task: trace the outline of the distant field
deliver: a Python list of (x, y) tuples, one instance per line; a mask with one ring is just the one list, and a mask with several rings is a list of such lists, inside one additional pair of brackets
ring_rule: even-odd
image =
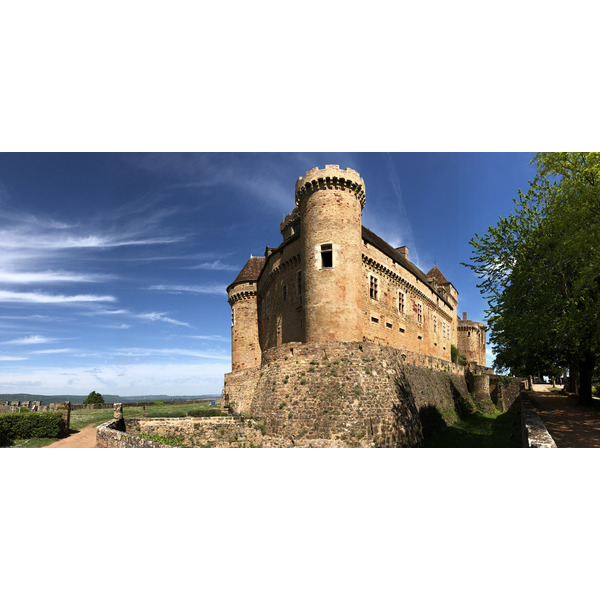
[[(184, 405), (160, 405), (148, 404), (145, 408), (146, 416), (151, 417), (187, 417), (189, 411), (194, 411), (194, 417), (198, 411), (211, 416), (218, 411), (218, 407), (212, 407), (205, 402), (200, 403), (188, 403)], [(89, 426), (96, 426), (112, 419), (115, 411), (111, 409), (94, 409), (71, 411), (70, 426), (71, 434)], [(14, 440), (11, 447), (16, 448), (34, 448), (43, 447), (55, 442), (59, 438), (34, 438), (23, 440)], [(125, 418), (135, 418), (144, 416), (144, 409), (140, 407), (128, 407), (124, 403), (123, 412)]]
[[(216, 407), (211, 407), (205, 402), (201, 403), (188, 403), (184, 405), (159, 405), (149, 404), (144, 408), (148, 417), (186, 417), (189, 410), (201, 410), (210, 413)], [(112, 408), (108, 409), (79, 410), (71, 412), (71, 417), (70, 426), (71, 430), (79, 430), (89, 425), (98, 425), (112, 419), (114, 412)], [(123, 414), (125, 418), (135, 418), (142, 417), (144, 413), (143, 407), (129, 407), (124, 403), (123, 410)]]

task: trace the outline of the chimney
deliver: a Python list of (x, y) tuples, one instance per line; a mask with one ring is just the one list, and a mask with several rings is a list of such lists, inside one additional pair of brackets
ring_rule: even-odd
[(396, 248), (397, 252), (407, 260), (409, 260), (409, 251), (407, 246), (401, 246), (403, 247)]
[(466, 321), (467, 319), (467, 312), (463, 312), (463, 319), (461, 320)]

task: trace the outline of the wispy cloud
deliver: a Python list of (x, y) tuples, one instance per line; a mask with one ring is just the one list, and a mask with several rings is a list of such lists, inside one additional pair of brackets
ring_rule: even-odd
[(139, 357), (164, 356), (186, 356), (224, 361), (230, 361), (230, 355), (225, 353), (221, 354), (191, 349), (173, 348), (119, 348), (114, 355), (118, 356)]
[(20, 357), (10, 356), (4, 356), (0, 355), (0, 361), (20, 361), (27, 360), (27, 358), (26, 357), (18, 356)]
[(40, 350), (30, 352), (30, 354), (38, 355), (57, 354), (62, 354), (73, 353), (74, 351), (73, 349), (67, 348), (62, 348), (58, 349), (54, 349)]
[(209, 341), (230, 342), (230, 338), (219, 335), (193, 335), (191, 336), (186, 336), (186, 337), (194, 339), (206, 340)]
[(56, 338), (50, 338), (38, 335), (34, 335), (26, 337), (3, 342), (4, 344), (27, 345), (32, 345), (52, 343), (52, 342), (57, 341)]
[(160, 313), (155, 312), (151, 313), (145, 313), (139, 314), (134, 316), (141, 319), (154, 322), (155, 321), (160, 321), (176, 325), (187, 327), (191, 327), (192, 326), (188, 323), (176, 320), (172, 318), (165, 316), (165, 313)]
[(167, 285), (163, 284), (161, 285), (155, 285), (148, 288), (149, 290), (158, 291), (163, 291), (171, 293), (185, 293), (183, 292), (199, 294), (212, 294), (219, 295), (226, 294), (226, 287), (221, 284), (199, 285), (195, 286), (177, 285)]
[(116, 278), (112, 275), (74, 273), (54, 271), (36, 272), (0, 271), (0, 283), (18, 284), (22, 285), (37, 284), (49, 284), (67, 282), (79, 282), (83, 283), (92, 282), (102, 282)]
[(47, 304), (75, 303), (116, 302), (116, 298), (112, 296), (104, 296), (88, 295), (84, 294), (68, 296), (64, 295), (54, 295), (38, 292), (17, 292), (5, 290), (0, 290), (0, 302), (8, 303)]
[(240, 266), (226, 264), (219, 260), (216, 260), (211, 262), (206, 262), (195, 265), (189, 267), (190, 269), (201, 270), (229, 271), (238, 271)]

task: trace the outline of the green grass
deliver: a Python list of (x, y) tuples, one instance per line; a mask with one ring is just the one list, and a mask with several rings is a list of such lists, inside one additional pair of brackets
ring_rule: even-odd
[[(206, 412), (210, 415), (215, 412), (215, 407), (211, 407), (208, 403), (190, 403), (183, 405), (155, 405), (150, 403), (144, 408), (148, 417), (188, 417), (188, 411), (192, 410), (196, 413)], [(70, 422), (70, 432), (75, 433), (88, 426), (97, 426), (114, 418), (114, 409), (84, 409), (71, 411)], [(35, 448), (44, 447), (58, 440), (60, 438), (30, 438), (32, 439), (13, 440), (10, 447), (17, 448)], [(143, 407), (128, 407), (125, 403), (123, 411), (125, 418), (143, 417), (144, 411)]]
[[(211, 412), (216, 407), (212, 407), (207, 403), (190, 403), (183, 405), (159, 405), (149, 404), (145, 407), (145, 411), (148, 417), (161, 417), (166, 418), (187, 417), (190, 410)], [(71, 412), (70, 429), (76, 431), (90, 425), (96, 426), (112, 419), (114, 413), (113, 409), (82, 409)], [(124, 403), (123, 412), (125, 418), (139, 418), (143, 417), (144, 411), (143, 407), (129, 407)]]
[(520, 421), (518, 416), (511, 413), (498, 413), (494, 415), (484, 415), (478, 414), (469, 416), (464, 420), (446, 428), (443, 432), (432, 435), (425, 439), (424, 447), (433, 448), (501, 448), (520, 447)]

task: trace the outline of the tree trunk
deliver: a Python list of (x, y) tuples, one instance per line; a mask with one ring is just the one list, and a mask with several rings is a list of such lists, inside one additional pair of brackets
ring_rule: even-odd
[(579, 360), (578, 366), (579, 368), (579, 402), (585, 404), (592, 404), (592, 379), (595, 363), (595, 359), (594, 355), (590, 353), (586, 353), (583, 359)]

